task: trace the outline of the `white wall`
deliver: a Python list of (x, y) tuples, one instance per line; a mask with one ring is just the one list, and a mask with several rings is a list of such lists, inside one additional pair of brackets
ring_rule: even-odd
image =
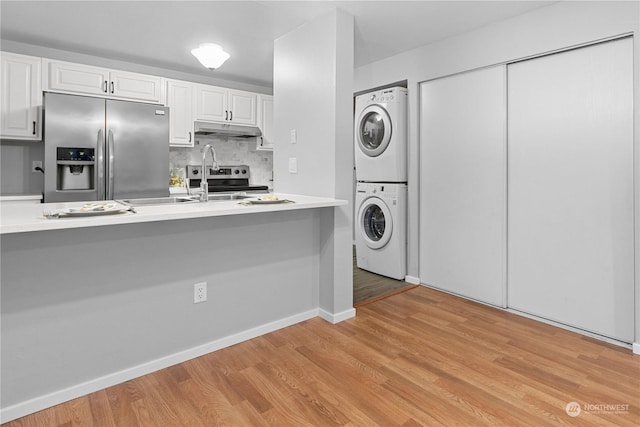
[[(328, 227), (333, 221), (334, 233), (324, 244), (326, 250), (321, 271), (326, 273), (325, 281), (334, 286), (321, 286), (320, 307), (332, 313), (350, 312), (352, 308), (352, 213), (352, 182), (353, 148), (352, 142), (353, 112), (352, 102), (353, 84), (353, 18), (338, 9), (275, 40), (274, 48), (274, 139), (280, 143), (274, 148), (274, 188), (275, 192), (304, 194), (349, 200), (349, 205), (337, 208), (325, 220)], [(289, 173), (288, 168), (290, 158), (297, 159), (298, 173)], [(297, 143), (290, 144), (291, 129), (297, 133)], [(323, 293), (323, 288), (330, 292)]]
[[(418, 230), (419, 218), (418, 208), (419, 156), (419, 82), (473, 69), (512, 61), (623, 34), (633, 33), (635, 37), (635, 113), (636, 245), (636, 272), (640, 271), (640, 222), (637, 218), (640, 211), (640, 118), (637, 113), (640, 109), (640, 78), (638, 74), (640, 54), (640, 2), (595, 1), (573, 1), (557, 3), (477, 30), (428, 45), (355, 69), (355, 92), (386, 85), (392, 82), (407, 80), (409, 93), (408, 170), (409, 197), (408, 228), (408, 276), (420, 277), (419, 266)], [(636, 274), (636, 343), (640, 343), (640, 274)]]
[(4, 195), (11, 194), (42, 194), (44, 186), (44, 174), (40, 172), (31, 172), (32, 161), (37, 160), (42, 161), (44, 154), (42, 142), (22, 141), (0, 141), (0, 194)]

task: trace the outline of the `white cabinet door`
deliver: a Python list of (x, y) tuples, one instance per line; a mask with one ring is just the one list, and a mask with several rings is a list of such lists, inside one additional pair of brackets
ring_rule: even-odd
[(1, 120), (0, 137), (5, 138), (25, 140), (41, 140), (41, 110), (42, 102), (41, 79), (41, 58), (2, 52), (1, 57), (1, 86), (0, 90), (1, 108)]
[(273, 150), (274, 143), (273, 138), (273, 97), (269, 95), (258, 95), (258, 126), (261, 130), (262, 136), (258, 138), (257, 149), (260, 150)]
[(420, 147), (420, 278), (422, 283), (450, 292), (498, 306), (505, 306), (506, 274), (506, 87), (505, 66), (499, 66), (431, 81), (421, 84)]
[(228, 120), (229, 114), (227, 105), (228, 103), (228, 90), (224, 88), (212, 86), (201, 85), (197, 85), (195, 91), (196, 111), (196, 120), (223, 121), (223, 122)]
[(634, 323), (633, 124), (633, 40), (628, 38), (521, 62), (509, 66), (509, 126), (509, 154), (508, 305), (515, 309), (626, 342), (633, 342)]
[(228, 98), (229, 118), (229, 122), (236, 124), (250, 125), (255, 126), (256, 124), (256, 118), (257, 94), (243, 91), (229, 90)]
[(46, 90), (58, 91), (105, 96), (109, 94), (110, 88), (110, 70), (103, 68), (65, 62), (45, 60), (48, 78), (44, 85)]
[(160, 77), (148, 75), (118, 71), (110, 71), (110, 80), (109, 95), (116, 97), (143, 101), (160, 102), (162, 81)]
[(167, 80), (167, 101), (166, 105), (170, 108), (169, 114), (170, 118), (170, 146), (194, 146), (194, 140), (193, 127), (194, 121), (192, 112), (193, 104), (193, 92), (194, 88), (192, 83), (172, 80)]
[(158, 103), (162, 98), (162, 78), (156, 76), (113, 70), (80, 64), (48, 60), (43, 60), (47, 69), (44, 87), (46, 90), (87, 95), (97, 95), (112, 98), (125, 99)]
[(228, 89), (220, 87), (201, 85), (197, 85), (195, 91), (195, 112), (196, 120), (210, 121), (230, 123), (244, 125), (256, 125), (257, 111), (257, 94), (249, 92)]

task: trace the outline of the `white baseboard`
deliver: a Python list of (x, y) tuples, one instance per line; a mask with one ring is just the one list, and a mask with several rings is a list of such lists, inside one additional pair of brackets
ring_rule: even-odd
[(333, 324), (335, 324), (351, 318), (355, 317), (356, 311), (353, 307), (340, 313), (334, 314), (322, 309), (319, 309), (318, 316), (327, 321)]
[[(212, 352), (268, 333), (318, 316), (330, 321), (327, 316), (336, 320), (331, 323), (336, 323), (347, 318), (345, 312), (334, 315), (319, 309), (314, 309), (275, 321), (189, 349), (98, 378), (20, 403), (0, 409), (0, 422), (4, 423), (53, 406), (136, 378)], [(355, 317), (355, 310), (352, 309), (353, 315), (348, 317)]]
[(632, 350), (634, 354), (636, 354), (640, 355), (640, 342), (634, 342), (632, 346)]
[(420, 280), (419, 278), (407, 275), (405, 277), (405, 281), (408, 283), (416, 285), (421, 285)]

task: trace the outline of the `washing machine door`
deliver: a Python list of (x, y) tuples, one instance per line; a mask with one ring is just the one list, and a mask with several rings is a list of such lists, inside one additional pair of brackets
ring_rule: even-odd
[(376, 157), (383, 153), (389, 144), (392, 132), (392, 126), (390, 117), (387, 111), (379, 105), (370, 105), (363, 110), (357, 122), (356, 133), (356, 139), (361, 150), (364, 154), (370, 157)]
[(379, 249), (385, 246), (389, 241), (391, 237), (393, 229), (393, 223), (391, 213), (389, 209), (383, 200), (377, 197), (370, 197), (361, 204), (358, 215), (359, 231), (364, 241), (369, 248), (375, 249)]

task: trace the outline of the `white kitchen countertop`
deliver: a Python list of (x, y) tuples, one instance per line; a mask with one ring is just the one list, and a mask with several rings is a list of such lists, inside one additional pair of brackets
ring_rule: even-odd
[(0, 202), (9, 201), (41, 201), (44, 196), (40, 193), (38, 194), (4, 194), (0, 195)]
[(136, 213), (129, 212), (107, 215), (72, 217), (65, 217), (50, 219), (44, 218), (43, 209), (56, 210), (81, 207), (88, 202), (33, 204), (14, 205), (6, 204), (0, 205), (0, 234), (6, 234), (50, 230), (94, 227), (99, 226), (197, 218), (295, 210), (340, 206), (348, 204), (346, 200), (299, 195), (277, 194), (278, 199), (292, 200), (295, 203), (248, 205), (239, 204), (239, 200), (223, 201), (212, 201), (205, 203), (192, 203), (134, 207)]

